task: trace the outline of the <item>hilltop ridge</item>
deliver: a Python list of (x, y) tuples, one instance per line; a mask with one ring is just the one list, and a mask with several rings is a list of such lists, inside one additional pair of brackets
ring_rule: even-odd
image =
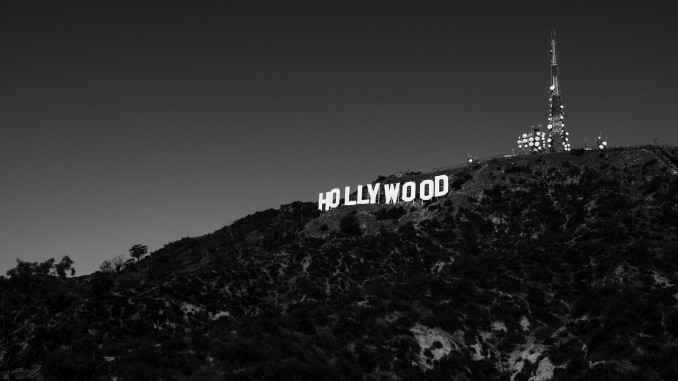
[[(6, 376), (8, 362), (16, 375), (39, 374), (42, 379), (194, 380), (255, 379), (475, 380), (678, 379), (678, 177), (673, 166), (678, 162), (677, 148), (649, 146), (502, 158), (437, 173), (450, 175), (450, 194), (430, 201), (391, 205), (360, 205), (319, 212), (316, 203), (297, 202), (252, 214), (208, 235), (175, 241), (117, 273), (104, 273), (64, 280), (27, 274), (26, 279), (3, 279), (0, 283), (4, 295), (15, 295), (4, 303), (3, 322), (15, 315), (22, 330), (6, 338), (14, 357), (2, 364)], [(383, 177), (380, 181), (418, 180), (430, 174)]]

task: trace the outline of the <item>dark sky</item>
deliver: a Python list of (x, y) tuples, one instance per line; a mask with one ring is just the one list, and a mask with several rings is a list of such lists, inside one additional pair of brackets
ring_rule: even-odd
[(247, 214), (297, 200), (317, 201), (318, 193), (340, 186), (363, 184), (403, 169), (420, 170), (461, 163), (469, 153), (483, 157), (512, 150), (517, 136), (548, 117), (549, 31), (553, 24), (557, 31), (565, 120), (574, 148), (603, 131), (612, 146), (647, 143), (656, 138), (663, 144), (678, 145), (675, 115), (677, 96), (678, 31), (669, 8), (638, 1), (624, 6), (614, 2), (503, 2), (501, 6), (485, 1), (427, 3), (361, 2), (277, 2), (274, 7), (266, 3), (110, 1), (70, 2), (4, 1), (0, 6), (0, 274), (14, 266), (16, 258), (33, 261), (70, 255), (80, 275), (94, 271), (100, 263), (140, 242), (153, 250), (182, 237), (207, 234)]

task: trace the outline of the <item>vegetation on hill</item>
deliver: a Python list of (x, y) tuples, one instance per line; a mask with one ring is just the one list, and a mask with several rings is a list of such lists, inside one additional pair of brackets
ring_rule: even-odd
[[(426, 203), (343, 207), (320, 214), (315, 203), (294, 203), (256, 213), (205, 236), (175, 241), (148, 256), (139, 244), (132, 261), (117, 271), (102, 271), (81, 278), (52, 277), (43, 271), (13, 272), (0, 279), (2, 298), (2, 375), (23, 376), (35, 371), (45, 380), (197, 380), (355, 380), (550, 380), (667, 380), (678, 378), (678, 176), (650, 151), (636, 148), (566, 153), (499, 159), (450, 172), (453, 193)], [(678, 158), (676, 149), (665, 150), (672, 160)]]

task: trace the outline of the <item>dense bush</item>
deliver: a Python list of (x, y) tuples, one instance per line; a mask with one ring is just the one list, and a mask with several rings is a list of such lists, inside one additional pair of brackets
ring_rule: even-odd
[(374, 214), (377, 220), (398, 219), (403, 215), (408, 212), (401, 206), (397, 207), (389, 208), (384, 208), (380, 209), (376, 212)]
[(42, 371), (45, 380), (50, 381), (63, 381), (61, 380), (86, 381), (96, 379), (95, 373), (96, 365), (92, 360), (79, 353), (70, 350), (62, 349), (57, 349), (47, 354), (44, 361)]
[(350, 214), (350, 213), (341, 218), (340, 223), (340, 231), (347, 235), (358, 236), (362, 234), (362, 230), (360, 228), (360, 222), (354, 214)]
[(513, 163), (512, 163), (506, 168), (505, 173), (523, 173), (530, 174), (533, 172), (532, 171), (529, 164), (517, 165)]

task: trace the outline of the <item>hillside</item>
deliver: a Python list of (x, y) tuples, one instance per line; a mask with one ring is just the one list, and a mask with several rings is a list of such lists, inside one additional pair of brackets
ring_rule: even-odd
[[(2, 374), (6, 378), (11, 366), (14, 377), (50, 380), (418, 380), (678, 380), (678, 184), (676, 148), (636, 147), (495, 159), (449, 172), (452, 193), (427, 203), (342, 207), (320, 214), (316, 204), (297, 202), (252, 214), (208, 235), (176, 241), (119, 271), (66, 279), (29, 273), (0, 280), (2, 295)], [(431, 174), (410, 174), (403, 177), (389, 176), (387, 182), (422, 178)]]

